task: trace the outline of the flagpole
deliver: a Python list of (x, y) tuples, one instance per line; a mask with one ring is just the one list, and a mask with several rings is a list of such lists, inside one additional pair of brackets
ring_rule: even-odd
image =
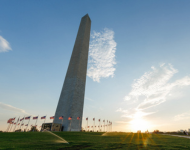
[(8, 130), (11, 124), (9, 122), (9, 124), (7, 128), (6, 132), (8, 132)]
[[(25, 120), (25, 115), (24, 118), (22, 121), (22, 123), (21, 123), (22, 125), (24, 120)], [(21, 128), (21, 124), (20, 126), (21, 131), (22, 129)]]
[(80, 131), (80, 117), (79, 119), (79, 133)]
[[(29, 118), (28, 124), (26, 128), (26, 133), (27, 131), (27, 129), (29, 125), (30, 120)], [(31, 117), (30, 116), (30, 118), (31, 118)]]
[(47, 115), (46, 116), (44, 122), (45, 123)]
[(70, 132), (71, 130), (71, 125), (72, 119), (71, 117), (70, 126)]
[[(14, 125), (14, 121), (13, 123), (11, 119), (11, 124), (12, 124), (9, 129), (11, 133), (12, 126)], [(15, 116), (14, 120), (15, 122), (15, 118), (16, 118)]]
[[(35, 123), (35, 127), (38, 120), (38, 117)], [(39, 115), (38, 116), (39, 118)]]
[[(14, 122), (12, 122), (12, 126), (11, 126), (10, 131), (10, 133), (13, 126), (14, 126)], [(14, 121), (15, 121), (15, 120), (14, 119)]]
[(55, 115), (52, 123), (51, 130), (49, 131), (52, 131), (52, 128), (54, 124)]
[(62, 118), (62, 124), (61, 128), (62, 130), (63, 122), (63, 116)]
[(14, 132), (16, 128), (19, 120), (20, 119), (20, 115), (16, 123), (14, 130)]

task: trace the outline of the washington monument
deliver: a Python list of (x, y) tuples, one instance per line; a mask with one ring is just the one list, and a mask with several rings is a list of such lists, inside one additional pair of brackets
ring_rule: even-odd
[[(84, 99), (86, 78), (87, 68), (88, 57), (89, 45), (90, 35), (91, 21), (87, 13), (86, 15), (82, 17), (78, 31), (78, 33), (76, 39), (71, 57), (62, 90), (60, 96), (59, 100), (55, 114), (54, 123), (57, 123), (62, 124), (63, 122), (63, 130), (66, 131), (80, 131), (81, 129), (83, 110)], [(59, 120), (59, 119), (62, 115), (63, 116), (63, 120)], [(69, 117), (72, 117), (72, 119), (68, 120)], [(81, 117), (77, 119), (77, 117)]]

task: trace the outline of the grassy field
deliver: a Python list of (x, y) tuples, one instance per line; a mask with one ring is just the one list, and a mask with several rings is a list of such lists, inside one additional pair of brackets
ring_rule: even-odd
[(65, 149), (63, 150), (72, 149), (126, 149), (159, 149), (157, 150), (166, 149), (190, 149), (190, 139), (174, 137), (167, 135), (156, 134), (134, 133), (109, 133), (77, 132), (53, 132), (57, 135), (69, 142), (69, 144), (64, 143), (61, 139), (47, 132), (26, 132), (18, 133), (14, 132), (12, 133), (0, 133), (0, 149), (56, 149), (60, 150)]

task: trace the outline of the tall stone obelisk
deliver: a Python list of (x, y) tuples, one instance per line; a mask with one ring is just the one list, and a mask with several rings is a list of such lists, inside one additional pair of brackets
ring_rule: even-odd
[[(54, 124), (55, 123), (57, 123), (62, 124), (62, 120), (59, 120), (59, 117), (62, 116), (64, 117), (63, 121), (63, 125), (64, 131), (80, 131), (81, 129), (83, 110), (84, 99), (86, 78), (87, 68), (88, 57), (89, 45), (90, 35), (91, 21), (88, 15), (88, 14), (83, 17), (82, 17), (78, 32), (75, 43), (70, 61), (65, 79), (61, 93), (57, 107), (55, 114)], [(69, 117), (72, 117), (72, 120), (68, 120)], [(77, 117), (80, 117), (80, 120), (77, 120)]]

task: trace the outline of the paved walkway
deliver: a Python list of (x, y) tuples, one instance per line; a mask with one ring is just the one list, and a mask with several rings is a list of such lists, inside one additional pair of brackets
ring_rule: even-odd
[(183, 135), (185, 136), (179, 135), (174, 135), (168, 134), (164, 134), (162, 135), (167, 135), (179, 137), (186, 138), (190, 139), (190, 136), (187, 136)]

